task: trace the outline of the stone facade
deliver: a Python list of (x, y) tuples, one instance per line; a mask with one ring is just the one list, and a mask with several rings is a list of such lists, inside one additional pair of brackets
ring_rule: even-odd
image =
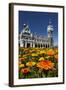
[(30, 30), (28, 25), (24, 24), (23, 30), (22, 31), (19, 35), (19, 46), (22, 47), (27, 48), (25, 47), (29, 48), (27, 47), (34, 47), (32, 48), (36, 47), (37, 49), (37, 47), (42, 48), (49, 48), (53, 47), (53, 36), (52, 38), (53, 30), (53, 26), (49, 23), (48, 27), (47, 25), (47, 30), (48, 36), (47, 37), (39, 36), (35, 34), (32, 34)]

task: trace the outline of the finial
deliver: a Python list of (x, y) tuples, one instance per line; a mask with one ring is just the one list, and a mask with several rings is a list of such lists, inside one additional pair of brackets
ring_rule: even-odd
[(25, 28), (26, 26), (25, 22), (24, 24), (23, 24)]

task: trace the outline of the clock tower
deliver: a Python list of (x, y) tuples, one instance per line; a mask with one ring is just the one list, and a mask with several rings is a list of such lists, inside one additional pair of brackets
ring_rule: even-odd
[(53, 29), (54, 31), (53, 26), (51, 23), (51, 21), (49, 21), (49, 23), (47, 27), (48, 37), (48, 38), (50, 42), (50, 47), (53, 47)]

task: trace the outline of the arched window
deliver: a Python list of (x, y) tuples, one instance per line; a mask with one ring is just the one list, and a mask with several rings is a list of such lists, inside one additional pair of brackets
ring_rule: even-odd
[(41, 46), (42, 48), (42, 43)]
[(40, 48), (40, 44), (38, 44), (39, 49)]
[(37, 47), (37, 44), (35, 44), (35, 47)]
[(45, 44), (43, 44), (43, 47), (45, 47)]
[(25, 41), (23, 41), (23, 47), (25, 47)]
[(46, 47), (47, 49), (47, 45), (46, 43)]

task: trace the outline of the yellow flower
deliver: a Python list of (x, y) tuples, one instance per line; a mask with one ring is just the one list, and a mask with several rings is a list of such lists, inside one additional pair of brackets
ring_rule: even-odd
[(32, 53), (33, 58), (34, 56), (38, 56), (38, 54), (34, 53)]
[(27, 55), (23, 55), (23, 58), (27, 57), (25, 56)]
[(42, 58), (39, 58), (39, 61), (45, 60), (44, 57), (40, 57)]
[(21, 56), (22, 55), (19, 55), (19, 59)]
[(36, 51), (37, 57), (40, 53), (37, 51), (37, 53)]
[(20, 64), (19, 67), (20, 68), (24, 67), (25, 65), (24, 64)]
[(47, 51), (44, 50), (40, 51), (40, 54), (46, 54), (46, 52)]
[(52, 56), (46, 56), (45, 59), (48, 59)]
[(35, 65), (36, 63), (31, 61), (29, 62), (27, 62), (26, 65), (27, 66), (31, 67)]
[(27, 54), (25, 55), (21, 56), (25, 59), (27, 58)]

